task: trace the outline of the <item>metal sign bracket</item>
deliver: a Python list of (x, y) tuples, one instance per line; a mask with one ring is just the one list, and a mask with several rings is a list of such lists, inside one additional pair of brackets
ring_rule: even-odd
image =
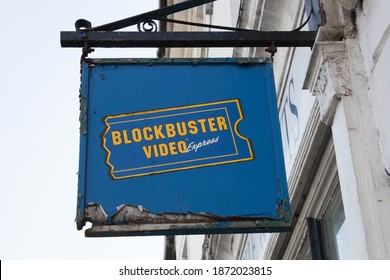
[[(75, 22), (76, 31), (62, 31), (60, 35), (61, 37), (61, 46), (65, 48), (74, 47), (82, 47), (84, 59), (95, 48), (123, 48), (140, 47), (144, 48), (155, 47), (266, 47), (268, 52), (272, 55), (276, 52), (276, 47), (312, 47), (315, 41), (317, 31), (300, 31), (301, 28), (307, 24), (313, 12), (313, 4), (308, 15), (308, 19), (299, 27), (291, 31), (259, 31), (244, 29), (213, 25), (208, 25), (197, 23), (180, 21), (166, 18), (168, 15), (195, 7), (201, 5), (216, 1), (217, 0), (188, 0), (166, 7), (96, 27), (92, 27), (92, 23), (84, 19), (80, 19)], [(157, 31), (157, 27), (156, 20), (164, 22), (170, 22), (178, 24), (185, 24), (212, 28), (215, 29), (226, 30), (219, 32), (167, 32)], [(115, 31), (132, 25), (137, 25), (139, 32), (119, 31)]]

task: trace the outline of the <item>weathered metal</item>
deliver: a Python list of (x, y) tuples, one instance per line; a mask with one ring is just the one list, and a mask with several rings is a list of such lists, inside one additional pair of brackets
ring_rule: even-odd
[(92, 222), (92, 228), (86, 231), (86, 236), (99, 236), (220, 233), (286, 231), (290, 225), (290, 212), (280, 136), (275, 92), (271, 62), (257, 59), (86, 59), (82, 64), (79, 189), (77, 219), (77, 229), (82, 229), (86, 222)]
[[(89, 205), (86, 210), (86, 214), (85, 219), (92, 222), (93, 226), (85, 231), (86, 237), (107, 237), (124, 236), (157, 235), (194, 234), (214, 233), (267, 232), (276, 230), (281, 231), (287, 231), (290, 227), (290, 223), (277, 221), (270, 219), (235, 217), (227, 217), (215, 216), (210, 214), (174, 213), (153, 214), (139, 206), (129, 206), (123, 205), (119, 207), (117, 211), (110, 220), (99, 205)], [(287, 205), (282, 205), (283, 208)], [(281, 216), (285, 214), (280, 213)]]
[(247, 31), (225, 32), (118, 32), (76, 31), (61, 31), (61, 46), (65, 48), (72, 47), (85, 47), (86, 44), (90, 47), (108, 48), (153, 47), (269, 47), (272, 43), (277, 47), (309, 47), (313, 46), (317, 33), (316, 31)]
[[(84, 19), (77, 20), (75, 24), (77, 31), (65, 31), (61, 32), (61, 47), (80, 47), (84, 48), (99, 47), (107, 48), (146, 47), (157, 47), (161, 48), (168, 47), (271, 47), (309, 47), (313, 46), (318, 31), (300, 31), (309, 21), (314, 13), (316, 25), (318, 21), (311, 2), (307, 20), (299, 27), (292, 31), (256, 31), (230, 27), (211, 25), (193, 22), (188, 22), (167, 18), (168, 15), (208, 3), (216, 0), (189, 0), (131, 17), (106, 24), (100, 26), (92, 27), (92, 23)], [(154, 20), (161, 21), (167, 21), (178, 24), (183, 24), (199, 26), (222, 30), (229, 30), (234, 32), (157, 32), (157, 25)], [(112, 32), (133, 25), (138, 25), (138, 30), (147, 32)]]
[(85, 231), (85, 237), (106, 237), (129, 236), (161, 235), (180, 235), (203, 234), (240, 233), (254, 233), (275, 231), (275, 227), (279, 229), (278, 231), (287, 231), (291, 228), (291, 223), (281, 223), (270, 220), (254, 220), (250, 221), (242, 221), (236, 222), (232, 221), (220, 222), (207, 222), (192, 224), (188, 223), (162, 224), (143, 224), (103, 225), (93, 226)]
[(186, 1), (180, 2), (172, 5), (138, 15), (127, 18), (110, 23), (95, 27), (91, 28), (92, 31), (112, 31), (138, 24), (142, 22), (153, 20), (165, 17), (168, 15), (189, 9), (198, 6), (212, 2), (217, 0), (188, 0)]

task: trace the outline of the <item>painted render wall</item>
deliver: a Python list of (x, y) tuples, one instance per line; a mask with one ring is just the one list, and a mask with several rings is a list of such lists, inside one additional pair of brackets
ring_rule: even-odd
[(390, 259), (390, 222), (388, 218), (388, 213), (390, 213), (390, 125), (388, 121), (390, 117), (390, 42), (389, 38), (390, 34), (390, 17), (387, 15), (390, 8), (390, 0), (374, 0), (372, 1), (363, 1), (362, 4), (356, 11), (359, 42), (363, 56), (365, 69), (367, 75), (368, 107), (371, 109), (374, 128), (368, 138), (368, 146), (373, 156), (371, 163), (373, 182), (372, 188), (375, 193), (376, 210), (379, 217), (376, 239), (379, 239), (379, 250), (382, 254), (372, 253), (375, 258), (386, 259)]
[(385, 10), (389, 8), (389, 1), (361, 1), (352, 9), (334, 1), (322, 0), (327, 17), (327, 26), (321, 27), (313, 52), (311, 66), (307, 74), (318, 72), (311, 90), (316, 96), (320, 106), (321, 117), (324, 122), (331, 126), (340, 181), (340, 186), (348, 227), (353, 259), (390, 259), (390, 223), (387, 217), (390, 210), (390, 178), (388, 173), (390, 128), (387, 122), (390, 116), (388, 106), (390, 100), (389, 87), (389, 77), (390, 49), (388, 41), (389, 33), (389, 20)]
[[(301, 96), (307, 98), (315, 98), (318, 105), (321, 121), (331, 128), (341, 190), (352, 251), (350, 256), (354, 259), (390, 259), (390, 221), (388, 217), (390, 210), (390, 41), (390, 18), (388, 14), (390, 7), (390, 0), (336, 1), (332, 0), (321, 0), (327, 16), (327, 26), (321, 27), (316, 44), (312, 51), (307, 74), (314, 77), (305, 77), (313, 83), (307, 86), (308, 92), (303, 93), (314, 96)], [(227, 238), (231, 244), (237, 244), (234, 251), (219, 256), (239, 258), (271, 258), (282, 255), (272, 251), (285, 250), (278, 239), (257, 235), (237, 236)], [(276, 84), (278, 90), (281, 94), (279, 107), (283, 109), (284, 91), (293, 76), (295, 82), (298, 78), (289, 62), (284, 63), (284, 58), (293, 57), (286, 49), (279, 49), (275, 56)], [(231, 1), (221, 0), (214, 7), (214, 20), (224, 14), (232, 14), (232, 7), (218, 7), (222, 4), (231, 4)], [(285, 0), (269, 1), (252, 0), (244, 4), (261, 7), (283, 2)], [(242, 49), (234, 52), (240, 56), (255, 56), (260, 54), (262, 50), (252, 49)], [(319, 93), (318, 86), (321, 82), (319, 75), (321, 71), (326, 74), (324, 89)], [(208, 56), (229, 55), (217, 50), (208, 50)], [(200, 248), (195, 249), (191, 244), (189, 250), (197, 250), (196, 258), (200, 257)], [(193, 243), (200, 247), (202, 237)], [(300, 18), (300, 14), (296, 12), (292, 18)], [(226, 24), (218, 21), (213, 24)], [(218, 246), (224, 247), (218, 240)], [(305, 127), (298, 127), (303, 132)], [(290, 66), (292, 72), (286, 71)], [(294, 104), (298, 101), (291, 99)], [(252, 26), (263, 30), (259, 26)], [(253, 20), (257, 19), (254, 13)]]
[(390, 100), (390, 81), (389, 77), (390, 53), (390, 17), (387, 15), (390, 8), (390, 1), (386, 0), (382, 1), (378, 0), (372, 1), (364, 1), (362, 7), (357, 12), (357, 24), (359, 31), (359, 39), (364, 57), (365, 66), (368, 77), (368, 85), (372, 103), (372, 109), (375, 113), (375, 121), (377, 126), (383, 164), (383, 168), (388, 178), (390, 175), (390, 125), (388, 121), (390, 118), (390, 112), (389, 108)]

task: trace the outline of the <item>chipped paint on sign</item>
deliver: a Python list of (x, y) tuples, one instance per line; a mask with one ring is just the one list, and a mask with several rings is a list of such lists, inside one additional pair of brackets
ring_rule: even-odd
[(88, 221), (93, 227), (86, 232), (87, 236), (146, 235), (169, 234), (193, 234), (286, 231), (290, 225), (290, 208), (284, 166), (272, 66), (270, 61), (230, 59), (165, 60), (161, 59), (89, 59), (82, 62), (80, 153), (77, 213), (77, 228), (82, 229)]

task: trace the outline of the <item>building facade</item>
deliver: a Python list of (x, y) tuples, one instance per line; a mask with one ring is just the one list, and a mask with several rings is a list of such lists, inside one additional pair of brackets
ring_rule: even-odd
[[(390, 18), (386, 14), (390, 7), (390, 0), (244, 0), (220, 0), (172, 15), (176, 19), (209, 24), (229, 26), (264, 31), (289, 31), (301, 26), (303, 30), (319, 30), (313, 48), (278, 48), (273, 57), (273, 64), (285, 163), (291, 204), (292, 230), (286, 233), (205, 235), (199, 236), (177, 236), (168, 238), (172, 252), (169, 257), (180, 259), (390, 259), (390, 152), (390, 67)], [(269, 57), (270, 53), (263, 48), (226, 48), (221, 49), (201, 48), (184, 48), (180, 49), (165, 49), (162, 53), (167, 57)], [(213, 31), (207, 28), (167, 23), (164, 27), (167, 31)], [(175, 0), (161, 1), (162, 6), (180, 2)], [(310, 14), (309, 23), (304, 23)]]

